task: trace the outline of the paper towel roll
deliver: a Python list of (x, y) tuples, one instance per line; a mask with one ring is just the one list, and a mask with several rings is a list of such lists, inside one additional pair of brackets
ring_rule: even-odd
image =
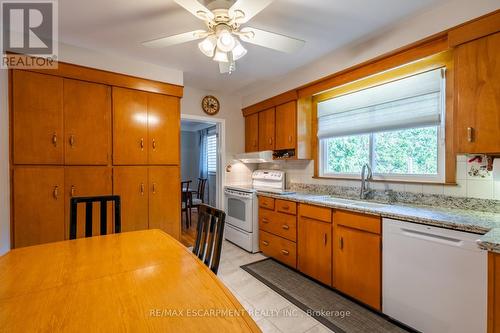
[(492, 176), (495, 181), (499, 181), (500, 179), (500, 158), (495, 158), (493, 161), (493, 163)]

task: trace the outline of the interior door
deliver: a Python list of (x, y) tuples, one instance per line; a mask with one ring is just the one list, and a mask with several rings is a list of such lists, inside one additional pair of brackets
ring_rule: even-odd
[(292, 149), (296, 148), (297, 132), (297, 108), (296, 101), (293, 101), (280, 105), (276, 107), (276, 150), (285, 149)]
[(64, 169), (61, 167), (15, 167), (13, 175), (13, 183), (14, 189), (13, 193), (14, 225), (14, 248), (64, 240), (64, 196), (63, 192), (64, 186)]
[(150, 93), (148, 96), (148, 110), (149, 160), (149, 164), (162, 165), (179, 165), (180, 161), (180, 117), (179, 98), (170, 96)]
[(13, 98), (12, 102), (13, 132), (13, 159), (15, 164), (63, 164), (64, 160), (63, 135), (63, 79), (58, 77), (25, 71), (13, 70)]
[(299, 271), (320, 281), (331, 286), (332, 276), (332, 227), (331, 223), (327, 223), (304, 217), (300, 217), (298, 221), (298, 238), (297, 242), (298, 248), (298, 267)]
[(455, 83), (457, 98), (457, 116), (456, 122), (458, 149), (460, 153), (500, 153), (500, 109), (500, 62), (499, 58), (500, 50), (500, 32), (492, 35), (458, 46), (455, 53), (455, 66), (456, 76)]
[(379, 310), (381, 309), (381, 236), (367, 232), (341, 226), (336, 226), (335, 231), (334, 269), (335, 275), (334, 286), (338, 289), (363, 302)]
[[(112, 186), (112, 172), (110, 167), (65, 167), (65, 233), (65, 238), (69, 240), (70, 212), (70, 199), (73, 197), (111, 195), (113, 191)], [(85, 237), (85, 204), (79, 204), (77, 208), (77, 238)], [(100, 205), (96, 203), (93, 206), (93, 235), (100, 235)], [(107, 233), (113, 233), (113, 215), (112, 204), (109, 202), (107, 212)]]
[(148, 100), (148, 93), (128, 89), (113, 87), (113, 161), (115, 165), (139, 165), (148, 163), (148, 112), (147, 108)]
[(113, 167), (113, 194), (121, 196), (121, 220), (123, 232), (130, 231), (143, 230), (148, 229), (148, 204), (149, 200), (148, 191), (148, 167), (139, 166)]
[(166, 232), (175, 238), (180, 240), (181, 224), (181, 208), (180, 169), (176, 166), (160, 167), (162, 166), (153, 166), (149, 168), (149, 229), (160, 229)]
[(111, 149), (111, 87), (103, 85), (76, 80), (64, 79), (64, 112), (65, 146), (65, 164), (74, 165), (107, 165), (109, 161)]
[(259, 140), (259, 151), (271, 150), (275, 149), (275, 108), (271, 108), (264, 111), (259, 112), (259, 120), (258, 118), (259, 126), (258, 130)]
[(256, 113), (245, 117), (245, 152), (255, 152), (259, 150), (259, 115), (260, 114)]

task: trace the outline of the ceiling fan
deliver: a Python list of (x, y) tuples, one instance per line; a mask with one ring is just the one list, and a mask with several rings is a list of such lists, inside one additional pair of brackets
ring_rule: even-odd
[(219, 63), (220, 72), (231, 74), (236, 68), (236, 61), (244, 56), (247, 52), (241, 41), (288, 53), (294, 52), (300, 49), (306, 42), (290, 37), (246, 26), (240, 26), (246, 23), (275, 0), (237, 0), (236, 2), (228, 0), (217, 0), (210, 3), (211, 10), (196, 0), (173, 0), (178, 4), (200, 19), (204, 21), (207, 26), (207, 30), (198, 30), (151, 40), (141, 43), (145, 46), (160, 48), (196, 40), (203, 39), (198, 45), (201, 52)]

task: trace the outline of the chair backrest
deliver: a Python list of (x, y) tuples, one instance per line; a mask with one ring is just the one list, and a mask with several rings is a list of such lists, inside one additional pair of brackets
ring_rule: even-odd
[(222, 247), (223, 235), (225, 220), (225, 212), (204, 204), (201, 204), (198, 208), (198, 220), (196, 240), (193, 248), (193, 252), (201, 260), (216, 274), (218, 270)]
[(93, 204), (99, 202), (100, 204), (100, 235), (107, 235), (107, 202), (114, 202), (114, 233), (121, 233), (121, 205), (120, 196), (114, 195), (110, 195), (108, 196), (80, 197), (74, 197), (70, 199), (70, 239), (76, 239), (77, 235), (77, 208), (79, 203), (85, 203), (85, 237), (91, 237), (93, 229), (92, 223), (93, 219)]
[(186, 208), (188, 203), (189, 197), (189, 186), (191, 182), (192, 181), (181, 181), (181, 203), (182, 203), (186, 204), (185, 205)]
[(208, 179), (204, 178), (198, 178), (197, 198), (198, 199), (202, 200), (202, 202), (204, 202), (205, 194), (205, 190), (206, 184)]

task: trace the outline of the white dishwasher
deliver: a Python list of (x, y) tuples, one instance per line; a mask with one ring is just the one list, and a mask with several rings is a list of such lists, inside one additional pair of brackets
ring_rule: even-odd
[(486, 333), (487, 313), (487, 252), (479, 249), (475, 241), (481, 236), (475, 234), (389, 219), (383, 219), (383, 298), (382, 302), (383, 312), (389, 316), (422, 332), (429, 333), (461, 333)]

